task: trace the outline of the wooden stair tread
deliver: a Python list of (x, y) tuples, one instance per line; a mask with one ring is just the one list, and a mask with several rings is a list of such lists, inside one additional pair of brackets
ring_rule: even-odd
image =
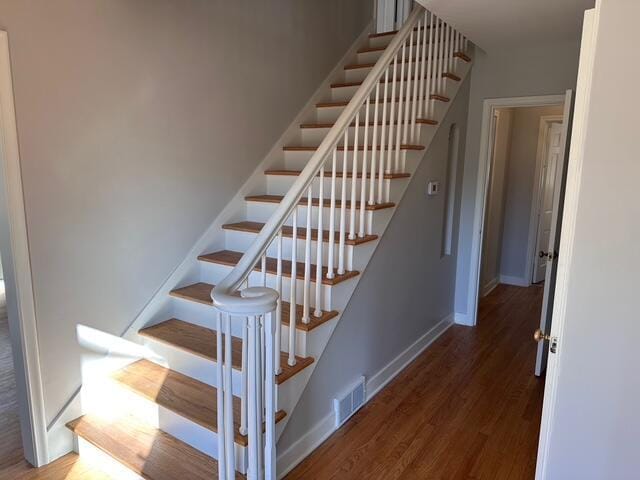
[[(280, 203), (284, 197), (280, 195), (251, 195), (245, 197), (245, 200), (250, 202), (271, 203)], [(392, 208), (396, 205), (392, 202), (371, 205), (366, 204), (365, 209), (374, 211), (383, 209)], [(307, 197), (300, 198), (299, 205), (303, 206), (307, 205)], [(312, 206), (320, 206), (319, 198), (312, 198)], [(330, 203), (329, 199), (323, 199), (323, 207), (328, 208)], [(341, 200), (337, 199), (335, 204), (336, 208), (341, 208)], [(351, 203), (349, 199), (345, 205), (347, 209), (351, 209)], [(359, 200), (356, 204), (356, 208), (360, 208), (360, 203)]]
[[(177, 319), (173, 318), (159, 324), (139, 330), (138, 334), (192, 353), (208, 360), (216, 361), (217, 356), (216, 331)], [(315, 361), (312, 357), (302, 357), (296, 356), (297, 362), (295, 366), (289, 366), (287, 362), (287, 354), (282, 351), (281, 356), (282, 373), (276, 376), (276, 383), (281, 384)], [(237, 370), (241, 370), (242, 360), (242, 342), (240, 338), (232, 337), (232, 367)]]
[(469, 62), (471, 62), (471, 57), (462, 52), (454, 52), (454, 57), (455, 57), (459, 58), (468, 63)]
[[(332, 88), (339, 88), (354, 87), (362, 85), (363, 81), (354, 81), (352, 82), (341, 82), (333, 83), (329, 86)], [(461, 79), (460, 77), (452, 73), (448, 72), (443, 72), (442, 77), (451, 79), (456, 81), (460, 81)], [(420, 77), (411, 76), (410, 79), (412, 82), (420, 79)], [(382, 78), (379, 83), (384, 83), (386, 79)], [(402, 81), (399, 77), (396, 82)], [(425, 80), (429, 77), (421, 77)], [(393, 80), (388, 80), (391, 82)], [(404, 79), (405, 81), (408, 79)]]
[[(318, 149), (318, 146), (284, 146), (283, 149), (285, 151), (290, 151), (313, 152)], [(400, 150), (413, 150), (418, 151), (426, 149), (423, 145), (402, 144), (400, 146)], [(345, 151), (344, 146), (337, 146), (336, 149), (338, 151)], [(354, 146), (350, 146), (346, 148), (349, 151), (354, 151)], [(358, 146), (358, 151), (364, 151), (364, 146)], [(373, 150), (372, 146), (368, 146), (367, 151), (371, 151)], [(377, 146), (376, 150), (381, 150), (381, 146)], [(390, 148), (395, 149), (395, 145), (391, 145)]]
[[(201, 480), (218, 479), (218, 468), (217, 461), (170, 435), (130, 417), (124, 417), (117, 420), (109, 421), (96, 416), (86, 415), (68, 423), (67, 427), (77, 435), (114, 458), (139, 475), (150, 480), (173, 480), (178, 479)], [(241, 479), (245, 477), (237, 473), (235, 479)]]
[[(201, 261), (233, 267), (238, 263), (244, 253), (241, 252), (225, 250), (199, 256), (198, 259)], [(325, 285), (335, 285), (359, 275), (359, 271), (347, 271), (341, 275), (336, 273), (333, 279), (326, 279), (327, 267), (323, 267), (322, 276), (322, 283)], [(277, 259), (272, 257), (267, 257), (266, 262), (266, 267), (267, 273), (276, 275), (277, 270)], [(292, 269), (292, 261), (282, 259), (282, 275), (290, 278)], [(304, 274), (305, 266), (304, 262), (296, 262), (296, 278), (304, 281)], [(311, 281), (315, 282), (317, 266), (312, 264), (310, 270)], [(259, 271), (262, 269), (259, 263), (253, 270)]]
[[(265, 224), (260, 222), (243, 221), (234, 223), (223, 225), (223, 229), (257, 234), (261, 231)], [(352, 245), (357, 245), (378, 239), (378, 235), (365, 235), (363, 238), (357, 237), (353, 240), (345, 239), (345, 244)], [(287, 238), (292, 238), (293, 232), (293, 228), (286, 225), (282, 227), (282, 235)], [(297, 227), (297, 236), (299, 239), (306, 240), (306, 227)], [(311, 229), (311, 239), (316, 242), (318, 238), (318, 229)], [(329, 242), (329, 230), (323, 230), (322, 235), (323, 242)], [(339, 242), (339, 233), (334, 231), (334, 241)]]
[[(146, 360), (142, 359), (131, 364), (111, 375), (112, 378), (133, 392), (175, 413), (184, 417), (213, 432), (217, 432), (217, 389), (209, 385)], [(246, 436), (240, 434), (241, 399), (234, 396), (233, 401), (235, 442), (243, 446), (248, 446), (248, 440)], [(285, 412), (280, 410), (276, 414), (276, 423), (285, 418)]]
[[(324, 128), (328, 129), (333, 127), (334, 123), (306, 123), (300, 125), (300, 129), (320, 129)], [(416, 123), (423, 124), (437, 125), (438, 124), (437, 120), (427, 119), (416, 119)], [(365, 122), (360, 122), (359, 124), (360, 128), (365, 126)], [(382, 122), (378, 122), (377, 125), (382, 127), (383, 123)], [(369, 126), (372, 126), (376, 123), (372, 122), (369, 122)], [(349, 126), (353, 127), (356, 125), (352, 124)]]
[[(265, 175), (295, 176), (300, 176), (301, 170), (273, 169), (265, 170)], [(397, 173), (385, 173), (382, 178), (388, 179), (392, 179), (409, 178), (411, 174), (407, 173)], [(331, 178), (333, 172), (329, 171), (330, 172), (325, 172), (325, 178)], [(341, 172), (336, 172), (336, 177), (341, 179), (344, 173), (340, 171)], [(353, 172), (347, 172), (347, 178), (353, 178)], [(358, 172), (357, 178), (362, 179), (362, 172)], [(367, 178), (371, 178), (371, 174), (367, 172)], [(349, 242), (347, 239), (347, 243)]]
[[(344, 107), (348, 105), (350, 101), (335, 101), (331, 102), (322, 102), (316, 103), (316, 108), (329, 108)], [(429, 99), (435, 100), (439, 100), (447, 102), (449, 101), (449, 98), (445, 96), (436, 94), (431, 94)], [(390, 99), (392, 98), (386, 100), (387, 103), (398, 102), (402, 100), (407, 100), (406, 98), (402, 98)], [(385, 99), (378, 102), (381, 103), (385, 103)], [(371, 104), (375, 104), (377, 102), (372, 101)]]
[[(210, 293), (214, 286), (210, 284), (201, 282), (171, 291), (172, 296), (199, 303), (211, 306), (213, 305), (211, 300)], [(308, 324), (302, 323), (302, 306), (297, 305), (296, 309), (298, 314), (296, 324), (296, 329), (303, 331), (310, 331), (338, 315), (338, 311), (323, 311), (319, 318), (312, 315)], [(283, 323), (289, 324), (289, 314), (290, 306), (289, 302), (282, 301), (282, 319)]]

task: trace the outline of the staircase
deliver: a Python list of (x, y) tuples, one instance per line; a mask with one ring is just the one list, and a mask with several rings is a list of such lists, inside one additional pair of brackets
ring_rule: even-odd
[(470, 67), (466, 40), (460, 33), (418, 5), (400, 31), (370, 35), (352, 63), (346, 65), (306, 123), (299, 126), (298, 142), (283, 146), (280, 160), (265, 171), (261, 188), (245, 198), (245, 207), (236, 213), (235, 221), (223, 225), (224, 249), (200, 254), (197, 282), (184, 281), (170, 292), (171, 302), (165, 317), (138, 330), (136, 341), (145, 346), (147, 354), (112, 372), (94, 397), (101, 407), (86, 405), (85, 415), (67, 424), (77, 438), (79, 449), (114, 460), (132, 478), (167, 479), (276, 478), (276, 444), (335, 328), (393, 213)]

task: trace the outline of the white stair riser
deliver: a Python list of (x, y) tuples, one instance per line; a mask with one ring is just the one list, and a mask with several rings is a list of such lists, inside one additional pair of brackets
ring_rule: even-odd
[[(378, 51), (366, 52), (361, 52), (356, 54), (357, 63), (375, 63), (381, 57), (385, 50), (376, 50)], [(419, 41), (419, 45), (415, 43), (417, 40), (414, 34), (414, 40), (411, 44), (408, 42), (406, 43), (405, 52), (406, 58), (409, 58), (409, 51), (411, 47), (412, 53), (411, 58), (415, 58), (416, 52), (419, 46), (420, 52), (420, 60), (422, 53), (422, 44), (423, 41), (421, 33)], [(435, 46), (431, 48), (437, 47), (439, 43), (434, 41), (433, 44)], [(427, 38), (427, 50), (428, 48), (429, 42)], [(384, 44), (385, 48), (388, 44)], [(384, 45), (379, 45), (378, 47)]]
[[(174, 317), (212, 330), (216, 330), (216, 326), (215, 317), (216, 313), (213, 307), (181, 298), (172, 298), (174, 309)], [(232, 335), (238, 338), (242, 338), (242, 322), (240, 318), (237, 320), (232, 320)], [(296, 343), (299, 352), (304, 350), (306, 343), (305, 337), (307, 333), (298, 329)], [(288, 343), (283, 346), (283, 351), (288, 351)], [(288, 339), (288, 331), (285, 337), (283, 332), (283, 339)], [(283, 326), (283, 329), (287, 327)]]
[[(330, 107), (316, 107), (316, 121), (319, 123), (334, 123), (345, 108), (344, 106), (332, 106)], [(442, 118), (442, 114), (446, 109), (445, 102), (433, 100), (433, 108), (431, 116), (426, 114), (422, 116), (434, 119)], [(382, 102), (379, 106), (378, 119), (380, 121), (384, 118), (383, 113), (383, 105)], [(391, 112), (391, 102), (387, 102), (386, 118), (389, 120)], [(397, 117), (399, 104), (396, 100), (394, 113)], [(372, 108), (370, 111), (370, 121), (373, 121), (375, 117), (373, 114), (375, 113)], [(363, 121), (365, 117), (364, 110), (361, 113), (360, 120)], [(386, 136), (388, 139), (388, 134)]]
[[(267, 179), (267, 184), (266, 193), (272, 195), (284, 195), (294, 183), (298, 176), (278, 175), (269, 175)], [(389, 179), (383, 178), (383, 188), (386, 188), (387, 183), (391, 182), (389, 201), (394, 202), (400, 199), (397, 186), (404, 182), (408, 182), (410, 178), (403, 178)], [(328, 171), (323, 180), (323, 197), (326, 205), (330, 205), (332, 178)], [(374, 200), (376, 199), (379, 186), (379, 163), (381, 155), (376, 155), (376, 169), (373, 188)], [(359, 171), (359, 177), (356, 178), (356, 194), (358, 205), (360, 205), (363, 179)], [(341, 198), (343, 177), (336, 174), (336, 190), (335, 194), (337, 201)], [(347, 176), (345, 185), (346, 197), (350, 201), (353, 188), (353, 178)], [(371, 178), (367, 178), (364, 183), (365, 195), (365, 202), (369, 202), (371, 183)], [(314, 198), (318, 197), (320, 180), (317, 176), (313, 183), (312, 188)], [(371, 158), (367, 155), (367, 168), (371, 169)], [(362, 170), (362, 158), (359, 158), (359, 170)], [(313, 228), (317, 223), (317, 219), (314, 215), (313, 222)], [(342, 168), (342, 162), (338, 167), (338, 173)], [(416, 154), (412, 151), (408, 158)], [(328, 230), (328, 223), (323, 227)], [(367, 176), (370, 177), (370, 172), (367, 172)], [(395, 152), (391, 153), (395, 158)]]
[[(360, 68), (349, 68), (344, 70), (342, 81), (349, 82), (363, 81), (367, 76), (373, 67), (372, 65)], [(404, 66), (399, 60), (396, 65), (396, 79), (405, 78), (414, 76), (415, 70), (415, 64), (419, 62), (405, 60)], [(460, 62), (465, 62), (457, 57), (453, 58), (453, 65), (451, 68), (447, 68), (447, 60), (446, 56), (443, 60), (443, 70), (455, 73), (460, 70)], [(389, 88), (391, 88), (391, 83), (393, 79), (393, 64), (391, 64), (389, 72)], [(432, 70), (434, 68), (432, 63)], [(382, 78), (384, 79), (384, 74)]]
[[(379, 170), (381, 161), (384, 161), (385, 170), (389, 169), (394, 172), (402, 172), (401, 163), (402, 156), (413, 156), (421, 159), (426, 150), (421, 150), (395, 149), (395, 143), (397, 139), (395, 131), (391, 148), (379, 149), (376, 152), (376, 169)], [(300, 170), (307, 164), (315, 152), (313, 151), (284, 151), (284, 164), (286, 169)], [(357, 152), (349, 151), (346, 152), (346, 168), (349, 173), (353, 173), (353, 159), (356, 158), (357, 162), (357, 173), (361, 174), (364, 155), (365, 151), (361, 150)], [(344, 151), (338, 151), (336, 161), (338, 172), (343, 171), (344, 167)], [(367, 165), (367, 169), (369, 172), (372, 151), (366, 151)], [(328, 171), (332, 168), (332, 158), (325, 164)], [(347, 177), (347, 187), (352, 182), (352, 178)], [(399, 158), (398, 167), (396, 170), (396, 158)], [(400, 145), (402, 143), (402, 138), (403, 132), (401, 131)], [(343, 178), (339, 178), (340, 184)]]
[[(227, 266), (203, 262), (201, 268), (202, 280), (209, 283), (216, 283), (223, 279), (232, 268)], [(322, 303), (321, 307), (324, 311), (333, 309), (330, 299), (343, 288), (344, 283), (355, 280), (351, 279), (336, 285), (322, 285)], [(283, 276), (282, 281), (283, 288), (282, 295), (283, 299), (288, 302), (293, 303), (290, 297), (290, 288), (291, 278)], [(296, 302), (299, 306), (303, 304), (303, 280), (298, 279), (296, 287)], [(254, 286), (261, 285), (261, 272), (253, 272), (249, 278), (249, 285)], [(276, 274), (267, 274), (266, 283), (269, 288), (276, 288)], [(310, 305), (315, 308), (315, 283), (313, 280), (310, 284)]]
[[(421, 79), (420, 78), (419, 72), (412, 72), (410, 76), (410, 81), (402, 81), (403, 97), (406, 96), (407, 89), (409, 89), (409, 97), (413, 98), (414, 87), (418, 89), (416, 93), (416, 98), (423, 98), (426, 91), (426, 72), (423, 76), (422, 81), (422, 91), (420, 88)], [(347, 101), (351, 99), (360, 86), (342, 86), (331, 88), (331, 94), (330, 101)], [(380, 84), (379, 98), (382, 99), (384, 91), (384, 85)], [(392, 84), (389, 83), (387, 99), (391, 99), (391, 88)], [(397, 98), (399, 96), (400, 82), (397, 80), (396, 85)], [(445, 78), (445, 82), (450, 83), (456, 81), (451, 79)], [(372, 103), (375, 98), (375, 90), (371, 97)], [(416, 82), (417, 77), (417, 86), (415, 86)]]
[[(265, 222), (268, 220), (278, 204), (274, 203), (247, 201), (246, 212), (247, 210), (247, 217), (254, 221)], [(369, 211), (365, 211), (365, 230), (369, 223), (368, 214), (372, 219), (372, 234), (379, 234), (377, 223), (377, 218), (386, 215), (392, 208)], [(307, 206), (298, 206), (298, 227), (305, 226)], [(329, 219), (331, 208), (329, 208), (330, 202), (327, 200), (322, 210), (324, 225), (329, 226)], [(335, 216), (335, 229), (339, 230), (340, 214), (340, 209), (336, 207)], [(312, 219), (317, 219), (318, 211), (321, 209), (317, 206), (311, 206)], [(350, 208), (346, 208), (346, 232), (349, 233)], [(356, 234), (359, 229), (359, 209), (358, 207), (356, 218)], [(285, 224), (289, 225), (293, 224), (290, 217)], [(360, 205), (358, 201), (357, 205)]]
[[(319, 145), (329, 131), (329, 128), (306, 128), (300, 129), (300, 133), (297, 144), (315, 146)], [(374, 126), (371, 125), (373, 116), (373, 109), (370, 112), (370, 124), (367, 132), (368, 140), (368, 145), (372, 145), (374, 136), (373, 135)], [(365, 130), (364, 125), (360, 125), (358, 129), (358, 136), (359, 144), (363, 146), (364, 142)], [(435, 129), (435, 126), (416, 123), (416, 130), (419, 131), (423, 129)], [(379, 146), (380, 142), (380, 137), (382, 125), (377, 125), (376, 146)], [(349, 138), (353, 140), (355, 133), (355, 127), (349, 127)], [(364, 118), (361, 118), (361, 123), (364, 124)]]

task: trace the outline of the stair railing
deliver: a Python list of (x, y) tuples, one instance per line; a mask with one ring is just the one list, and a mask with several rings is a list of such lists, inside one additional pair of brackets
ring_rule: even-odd
[[(393, 38), (260, 232), (234, 268), (212, 291), (211, 297), (217, 310), (218, 445), (219, 479), (235, 479), (236, 460), (234, 444), (233, 393), (239, 393), (241, 398), (241, 416), (240, 433), (248, 436), (247, 478), (276, 480), (276, 379), (283, 371), (281, 352), (283, 323), (288, 324), (286, 365), (291, 368), (297, 364), (296, 323), (319, 320), (330, 306), (324, 287), (352, 270), (353, 259), (346, 252), (346, 244), (372, 234), (372, 211), (378, 205), (389, 202), (389, 180), (394, 173), (404, 172), (406, 163), (406, 144), (419, 138), (421, 120), (434, 116), (434, 100), (444, 93), (445, 77), (455, 69), (456, 57), (463, 56), (467, 48), (467, 38), (421, 6), (417, 4), (403, 27)], [(242, 334), (242, 359), (234, 359), (232, 353), (232, 321), (240, 323)], [(232, 368), (241, 368), (240, 385), (234, 385)], [(315, 272), (312, 266), (312, 241), (316, 241)], [(314, 182), (317, 178), (318, 198), (313, 198)], [(298, 238), (304, 239), (304, 249), (298, 249)], [(267, 271), (275, 272), (275, 278), (267, 279)], [(304, 207), (302, 222), (299, 216), (300, 207)], [(268, 252), (274, 252), (275, 258), (267, 259)], [(328, 237), (323, 231), (328, 222)], [(287, 308), (289, 317), (282, 318)], [(283, 283), (289, 277), (287, 289)]]

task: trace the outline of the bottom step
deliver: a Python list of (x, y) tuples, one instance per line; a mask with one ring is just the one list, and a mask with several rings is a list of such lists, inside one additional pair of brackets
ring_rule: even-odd
[[(83, 416), (67, 424), (68, 428), (77, 435), (109, 455), (139, 475), (152, 480), (210, 480), (218, 478), (218, 466), (217, 461), (162, 431), (142, 423), (132, 417), (126, 417), (111, 421), (105, 420), (95, 416)], [(236, 473), (236, 479), (244, 479), (242, 475)]]

